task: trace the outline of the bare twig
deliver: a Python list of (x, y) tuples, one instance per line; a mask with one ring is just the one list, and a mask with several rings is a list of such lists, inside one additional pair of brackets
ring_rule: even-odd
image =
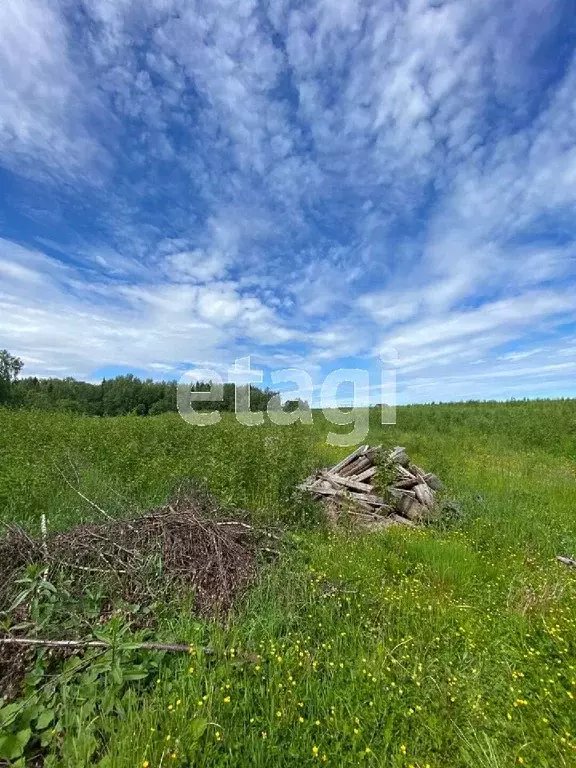
[(240, 521), (229, 520), (231, 521), (217, 521), (215, 525), (222, 526), (227, 526), (232, 525), (239, 526), (251, 531), (255, 530), (253, 526)]
[[(91, 531), (90, 536), (97, 539), (110, 544), (120, 550), (133, 557), (138, 559), (138, 553), (125, 547), (121, 545), (117, 542), (108, 537), (108, 538), (100, 535), (93, 531)], [(128, 527), (133, 530), (133, 527), (128, 524)]]
[(55, 464), (57, 470), (63, 479), (70, 488), (79, 496), (90, 505), (98, 511), (103, 515), (109, 520), (113, 520), (113, 517), (85, 495), (69, 481), (62, 470)]
[(280, 556), (280, 552), (277, 550), (272, 549), (267, 547), (262, 547), (261, 549), (266, 552), (275, 556)]
[(87, 572), (90, 572), (106, 574), (125, 574), (129, 572), (126, 570), (109, 567), (108, 569), (84, 566), (75, 564), (63, 560), (59, 560), (58, 565), (59, 565), (80, 570)]
[(76, 481), (78, 486), (80, 485), (80, 477), (77, 469), (69, 454), (67, 454), (67, 457), (70, 465), (76, 477)]
[[(45, 561), (47, 563), (49, 558), (48, 552), (47, 541), (47, 528), (46, 515), (42, 513), (40, 522), (41, 528), (42, 545), (42, 549)], [(48, 573), (48, 565), (46, 565), (42, 575), (42, 579), (44, 582), (47, 581)]]
[[(49, 640), (34, 638), (0, 638), (0, 645), (10, 645), (37, 646), (59, 648), (96, 648), (113, 649), (113, 645), (104, 641), (55, 640)], [(155, 642), (143, 642), (139, 643), (130, 644), (131, 649), (138, 650), (153, 650), (173, 652), (189, 652), (193, 646), (189, 644), (157, 643)], [(213, 653), (213, 649), (209, 648), (202, 648), (203, 652), (209, 654)]]
[(254, 531), (263, 535), (269, 538), (280, 541), (281, 538), (267, 531), (260, 529), (254, 527), (250, 525), (240, 521), (235, 521), (217, 521), (216, 524), (218, 526), (239, 526), (251, 531)]

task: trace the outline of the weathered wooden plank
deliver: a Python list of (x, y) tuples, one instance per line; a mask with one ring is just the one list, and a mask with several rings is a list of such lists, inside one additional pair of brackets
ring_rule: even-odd
[(398, 464), (402, 466), (408, 466), (409, 462), (409, 458), (406, 453), (405, 448), (398, 446), (390, 451), (389, 455), (389, 459), (393, 462)]
[(408, 497), (402, 497), (396, 501), (395, 508), (396, 506), (396, 511), (403, 515), (405, 515), (410, 506), (412, 502), (412, 499)]
[(417, 496), (414, 491), (409, 489), (404, 489), (393, 487), (388, 490), (392, 496), (396, 498), (409, 497), (413, 499)]
[(412, 499), (410, 505), (403, 513), (412, 521), (418, 522), (423, 520), (427, 518), (429, 514), (429, 508), (414, 499)]
[(422, 480), (426, 472), (416, 465), (412, 464), (408, 464), (408, 470), (416, 477)]
[(349, 495), (354, 499), (357, 499), (372, 506), (391, 509), (390, 505), (386, 501), (380, 497), (374, 495), (368, 494), (359, 494), (351, 491)]
[(334, 466), (330, 471), (336, 473), (340, 471), (350, 463), (356, 458), (364, 453), (368, 449), (368, 445), (361, 445), (353, 452), (347, 456)]
[(407, 479), (415, 479), (413, 474), (406, 468), (398, 464), (395, 468), (397, 474), (400, 478)]
[[(347, 498), (353, 503), (353, 505), (359, 509), (365, 510), (365, 512), (373, 516), (377, 514), (375, 511), (375, 507), (365, 502), (359, 498), (350, 499), (350, 497)], [(354, 514), (354, 510), (346, 509), (347, 513)]]
[(438, 476), (433, 473), (425, 473), (423, 478), (429, 487), (437, 491), (442, 490), (444, 486), (442, 482), (438, 477)]
[(355, 475), (351, 476), (351, 478), (359, 482), (362, 482), (374, 476), (378, 472), (378, 467), (373, 466)]
[(340, 492), (336, 489), (334, 489), (328, 481), (324, 480), (316, 480), (313, 484), (306, 486), (301, 486), (301, 490), (307, 491), (314, 495), (317, 499), (321, 496), (331, 496)]
[(432, 490), (428, 487), (426, 483), (419, 483), (414, 489), (417, 501), (421, 504), (427, 507), (432, 507), (434, 504), (434, 496)]
[(342, 476), (350, 476), (358, 474), (361, 471), (371, 466), (372, 466), (372, 459), (362, 456), (354, 460), (354, 462), (348, 465), (342, 470), (338, 473)]
[(397, 481), (394, 485), (395, 488), (402, 489), (410, 489), (419, 484), (420, 482), (419, 478), (412, 477), (409, 479), (405, 479)]
[(342, 492), (337, 489), (331, 487), (327, 483), (327, 487), (323, 487), (318, 489), (315, 489), (314, 493), (319, 495), (326, 496), (340, 496)]
[(330, 482), (356, 490), (362, 493), (371, 493), (373, 490), (373, 486), (369, 484), (363, 483), (351, 478), (338, 475), (331, 471), (324, 473), (323, 476)]
[(318, 478), (314, 479), (310, 477), (308, 480), (298, 486), (299, 489), (305, 491), (314, 492), (317, 488), (321, 488), (324, 482), (323, 478)]

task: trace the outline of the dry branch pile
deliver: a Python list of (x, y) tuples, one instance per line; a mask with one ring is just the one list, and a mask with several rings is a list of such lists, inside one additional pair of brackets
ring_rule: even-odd
[[(404, 448), (396, 447), (386, 453), (381, 446), (372, 447), (362, 445), (332, 468), (319, 470), (304, 481), (300, 488), (313, 494), (314, 498), (325, 501), (329, 519), (335, 523), (343, 513), (356, 517), (356, 522), (369, 528), (378, 528), (396, 524), (412, 525), (430, 518), (436, 512), (436, 491), (442, 489), (442, 483), (436, 475), (428, 473), (411, 463)], [(379, 493), (380, 482), (383, 476), (386, 480), (384, 489)]]
[(258, 530), (242, 519), (224, 519), (216, 501), (207, 494), (197, 492), (174, 500), (164, 507), (130, 520), (115, 520), (101, 524), (81, 525), (37, 540), (17, 526), (9, 526), (6, 534), (0, 538), (0, 609), (5, 609), (13, 591), (13, 584), (26, 564), (35, 563), (47, 567), (47, 578), (51, 580), (64, 570), (69, 582), (80, 591), (85, 583), (102, 584), (109, 599), (121, 598), (144, 603), (157, 601), (159, 592), (174, 582), (194, 588), (196, 607), (202, 611), (229, 608), (233, 598), (246, 587), (255, 571), (257, 550), (273, 551), (268, 547), (272, 534)]

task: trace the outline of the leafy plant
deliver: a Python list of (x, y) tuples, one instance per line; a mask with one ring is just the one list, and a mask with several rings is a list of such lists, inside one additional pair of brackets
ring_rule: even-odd
[(29, 564), (26, 568), (25, 575), (14, 582), (19, 590), (10, 606), (4, 613), (5, 618), (10, 619), (18, 609), (25, 614), (26, 619), (18, 624), (17, 629), (23, 629), (27, 626), (31, 626), (40, 631), (51, 619), (57, 599), (57, 588), (46, 577), (45, 566), (36, 564)]
[[(62, 661), (48, 654), (45, 649), (39, 651), (33, 668), (25, 678), (21, 698), (0, 708), (0, 757), (10, 761), (15, 766), (23, 765), (40, 750), (47, 756), (66, 750), (60, 735), (65, 733), (82, 755), (81, 765), (89, 765), (98, 746), (98, 740), (93, 733), (91, 723), (102, 717), (125, 715), (124, 699), (132, 685), (142, 685), (158, 672), (158, 658), (137, 651), (138, 645), (130, 633), (128, 625), (119, 617), (114, 617), (99, 631), (93, 632), (96, 638), (110, 644), (110, 648), (105, 650), (87, 649), (82, 656), (76, 653)], [(45, 764), (52, 764), (48, 758)]]
[(372, 480), (376, 493), (386, 500), (390, 500), (390, 494), (389, 487), (396, 479), (396, 471), (394, 467), (394, 463), (389, 459), (389, 451), (382, 449), (375, 457), (374, 462), (377, 468), (377, 471)]

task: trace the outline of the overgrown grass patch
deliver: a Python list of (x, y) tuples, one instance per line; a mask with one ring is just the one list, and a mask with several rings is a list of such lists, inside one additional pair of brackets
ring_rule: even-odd
[[(57, 530), (99, 515), (53, 468), (63, 470), (71, 484), (114, 516), (161, 503), (181, 477), (196, 477), (227, 502), (247, 509), (259, 520), (284, 521), (292, 544), (278, 563), (265, 566), (255, 585), (225, 622), (198, 620), (187, 594), (157, 606), (153, 637), (192, 644), (192, 653), (177, 656), (133, 650), (133, 640), (150, 637), (127, 606), (96, 627), (86, 605), (82, 619), (86, 632), (118, 633), (115, 651), (82, 656), (84, 666), (54, 664), (43, 651), (28, 686), (38, 708), (4, 730), (10, 734), (31, 731), (29, 755), (44, 739), (47, 766), (233, 766), (370, 765), (397, 768), (495, 768), (576, 765), (576, 599), (574, 573), (554, 560), (555, 554), (576, 554), (573, 402), (415, 407), (399, 410), (397, 427), (373, 427), (368, 442), (405, 445), (415, 462), (440, 475), (459, 511), (443, 526), (366, 535), (329, 534), (316, 525), (315, 512), (292, 494), (295, 486), (313, 467), (331, 464), (346, 451), (327, 447), (322, 438), (324, 426), (246, 429), (227, 419), (215, 429), (192, 429), (175, 417), (102, 419), (1, 412), (3, 474), (0, 484), (3, 517), (36, 529), (42, 511)], [(39, 728), (42, 712), (54, 712), (49, 724)]]

